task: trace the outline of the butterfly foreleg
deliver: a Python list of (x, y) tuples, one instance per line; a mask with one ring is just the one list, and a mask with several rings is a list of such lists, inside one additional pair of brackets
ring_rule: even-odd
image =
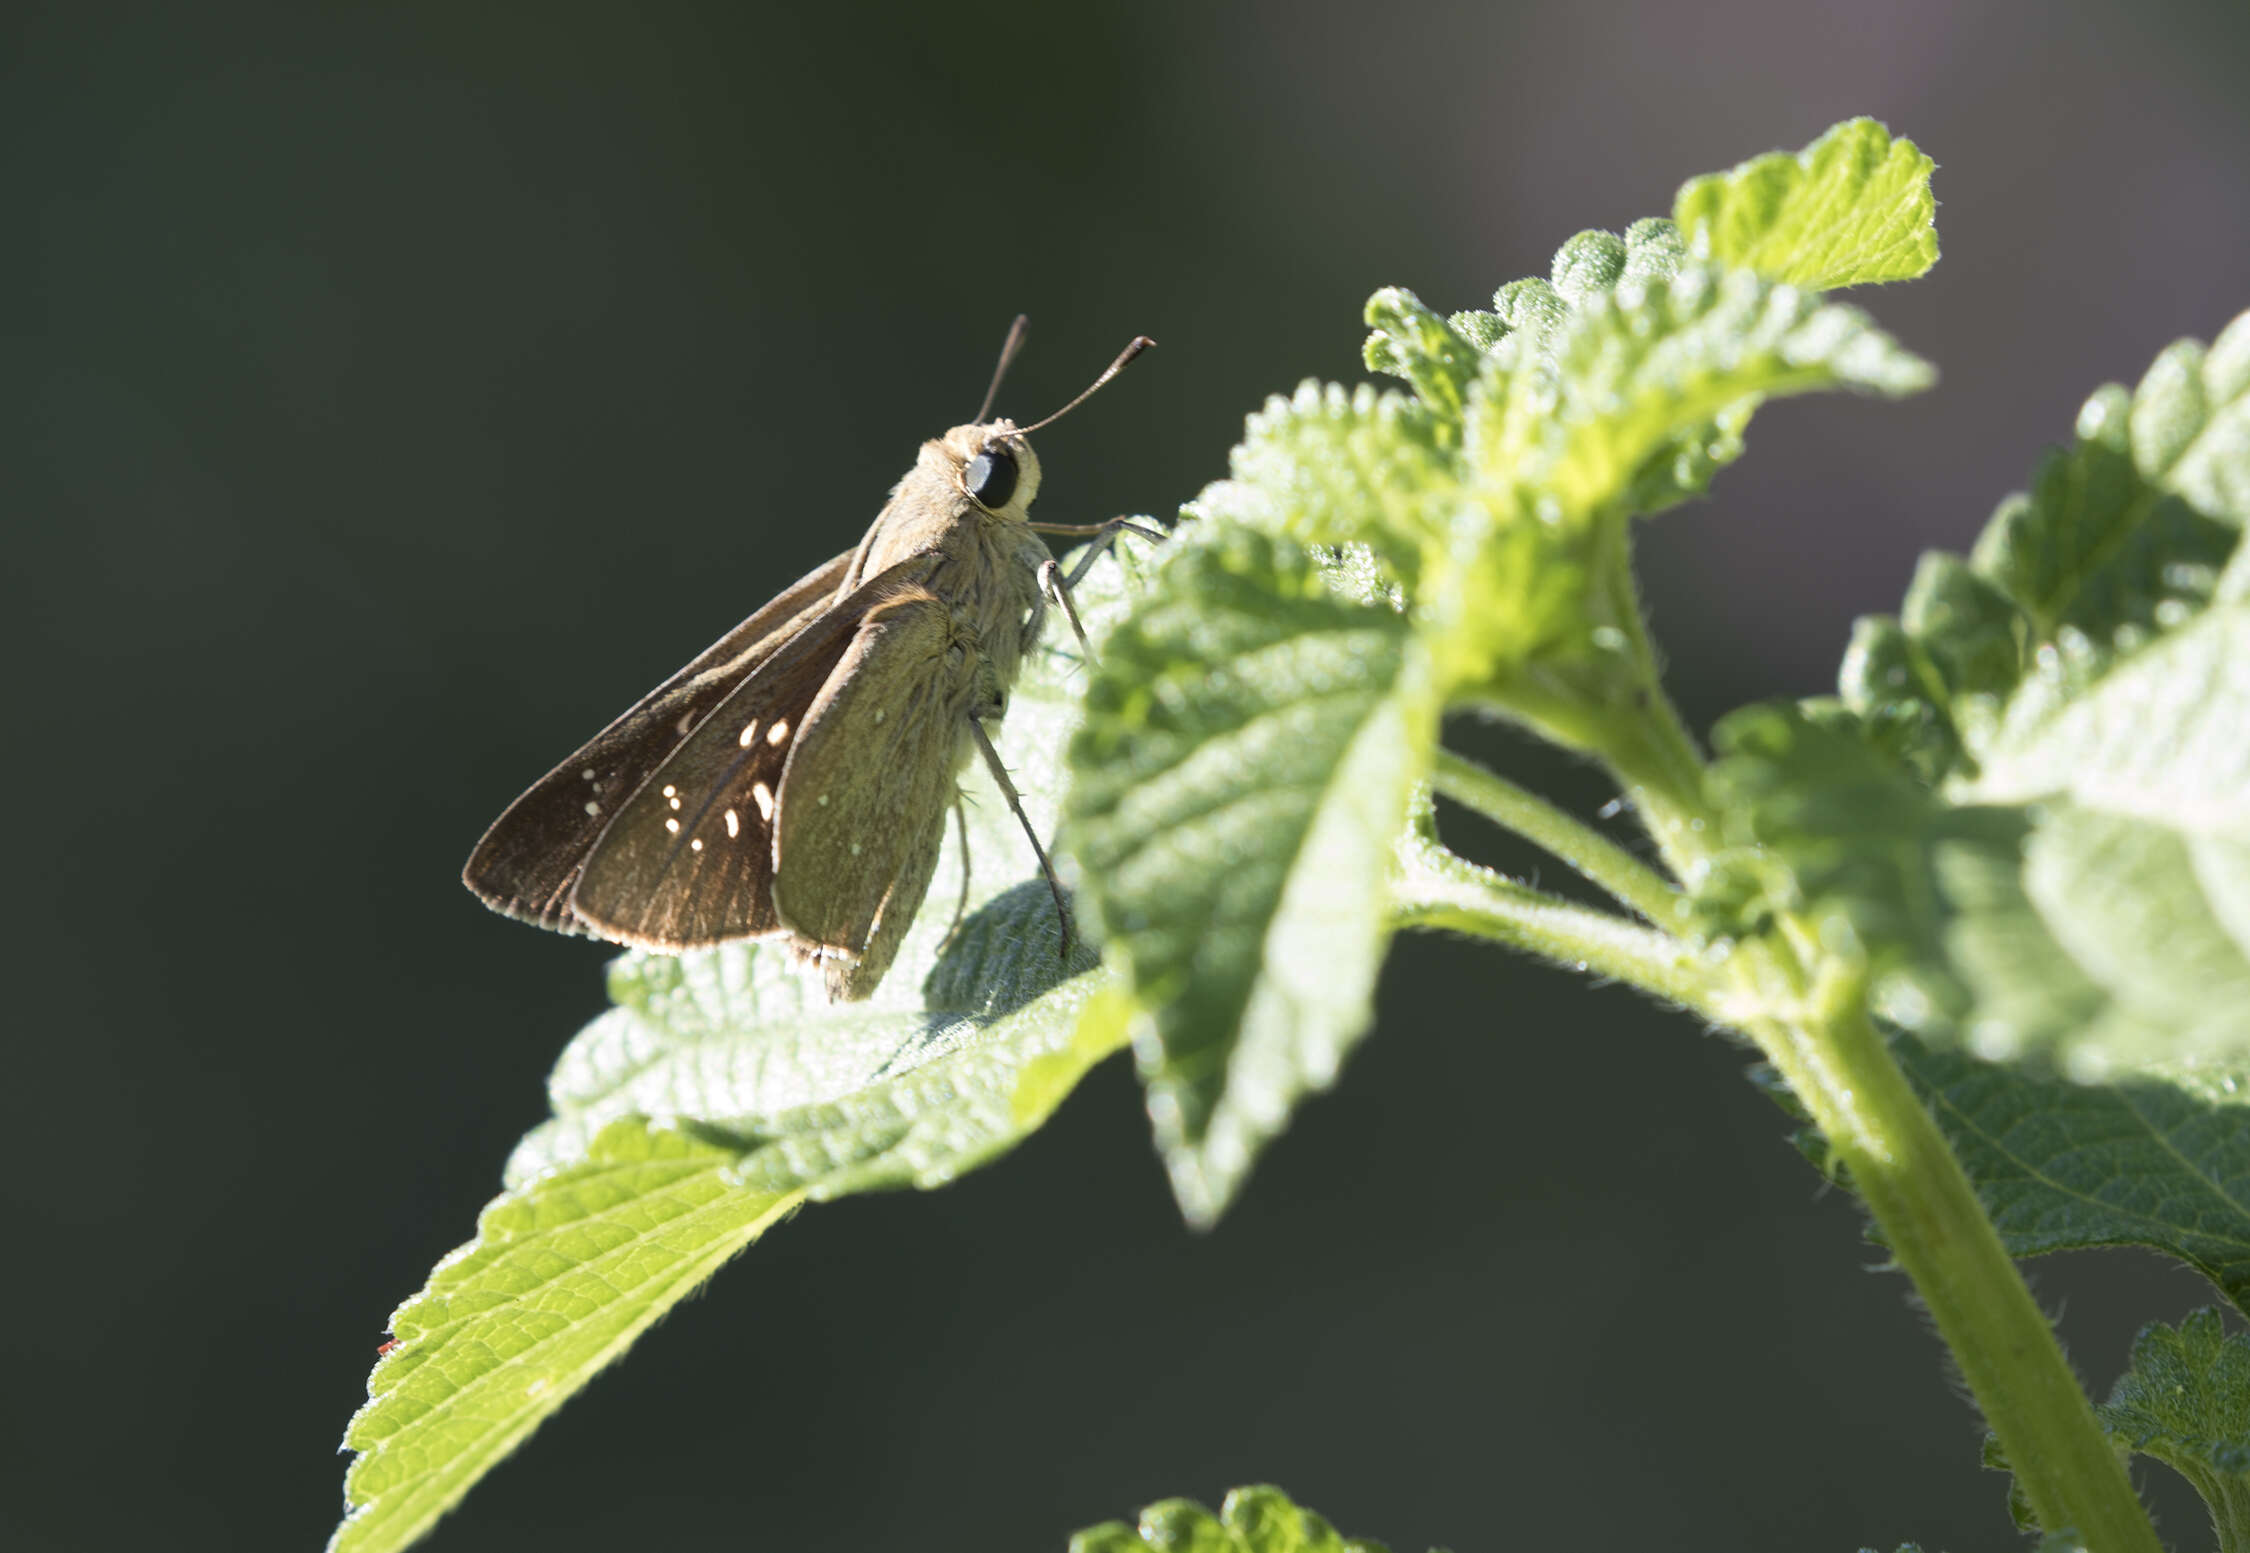
[(1051, 597), (1063, 608), (1087, 662), (1093, 662), (1094, 654), (1071, 592), (1081, 582), (1095, 562), (1110, 549), (1119, 534), (1126, 532), (1160, 543), (1165, 534), (1129, 518), (1118, 517), (1099, 524), (1075, 525), (1033, 523), (1029, 526), (1039, 533), (1091, 539), (1066, 575), (1057, 560), (1049, 559), (1039, 567), (1039, 586), (1042, 597)]

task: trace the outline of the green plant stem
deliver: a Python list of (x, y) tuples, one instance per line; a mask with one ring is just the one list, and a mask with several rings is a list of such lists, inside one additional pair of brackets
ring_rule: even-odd
[[(1910, 1278), (2007, 1456), (2020, 1488), (2045, 1529), (2074, 1528), (2094, 1553), (2160, 1553), (2154, 1529), (2053, 1334), (1928, 1110), (1916, 1096), (1866, 1012), (1864, 982), (1857, 974), (1830, 968), (1796, 1020), (1757, 1020), (1749, 1031), (1803, 1102), (1874, 1217), (1898, 1266)], [(1787, 978), (1788, 966), (1774, 962), (1764, 972)]]
[(1518, 834), (1565, 863), (1651, 922), (1668, 923), (1679, 897), (1676, 889), (1652, 868), (1592, 828), (1534, 794), (1453, 751), (1439, 749), (1432, 777), (1435, 790), (1506, 830)]
[(1678, 878), (1691, 879), (1720, 843), (1717, 818), (1703, 798), (1701, 754), (1667, 698), (1652, 695), (1646, 716), (1632, 720), (1628, 737), (1601, 750), (1628, 801), (1643, 818), (1668, 867)]
[[(1829, 959), (1805, 924), (1784, 921), (1782, 932), (1738, 950), (1730, 992), (1715, 1017), (1750, 1034), (1809, 1111), (1920, 1297), (2007, 1455), (2019, 1487), (2045, 1529), (2073, 1528), (2096, 1553), (2160, 1553), (2156, 1535), (2061, 1348), (1928, 1110), (1914, 1092), (1867, 1013), (1864, 976)], [(1701, 754), (1663, 690), (1627, 564), (1611, 571), (1608, 599), (1643, 681), (1628, 705), (1608, 708), (1594, 741), (1679, 878), (1692, 880), (1722, 843), (1717, 816), (1706, 799)]]
[(1703, 755), (1664, 689), (1656, 653), (1647, 633), (1627, 552), (1621, 547), (1604, 570), (1608, 580), (1606, 614), (1627, 640), (1627, 651), (1636, 681), (1625, 703), (1604, 720), (1595, 752), (1607, 763), (1627, 799), (1644, 821), (1674, 877), (1690, 881), (1721, 843), (1717, 816), (1705, 799)]
[(1467, 861), (1425, 837), (1412, 836), (1399, 846), (1399, 874), (1393, 885), (1394, 920), (1398, 925), (1446, 929), (1488, 939), (1578, 970), (1618, 979), (1685, 1006), (1711, 1013), (1714, 989), (1711, 972), (1684, 943), (1627, 919), (1566, 902)]

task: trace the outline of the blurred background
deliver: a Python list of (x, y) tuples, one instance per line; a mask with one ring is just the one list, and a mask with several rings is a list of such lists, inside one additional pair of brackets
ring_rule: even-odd
[[(1, 24), (7, 482), (16, 1016), (6, 1093), (8, 1260), (0, 1541), (13, 1550), (317, 1548), (340, 1511), (338, 1442), (392, 1309), (472, 1227), (561, 1042), (601, 1006), (602, 951), (488, 915), (455, 879), (478, 832), (528, 780), (782, 584), (856, 539), (922, 438), (970, 414), (1011, 315), (1036, 322), (1001, 409), (1044, 414), (1141, 330), (1164, 348), (1040, 443), (1051, 520), (1166, 511), (1221, 472), (1244, 412), (1308, 374), (1356, 380), (1363, 296), (1398, 282), (1443, 309), (1479, 304), (1578, 230), (1666, 212), (1678, 182), (1870, 112), (1936, 155), (1944, 261), (1925, 282), (1855, 297), (1944, 371), (1937, 390), (1899, 406), (1830, 399), (1770, 408), (1713, 497), (1646, 530), (1648, 591), (1690, 718), (1828, 686), (1854, 613), (1894, 608), (1922, 548), (1962, 548), (2094, 387), (2250, 306), (2250, 11), (2224, 0), (2091, 4), (1017, 4), (14, 6)], [(565, 1550), (651, 1545), (1060, 1551), (1067, 1531), (1161, 1497), (1272, 1479), (1357, 1533), (1457, 1548), (2007, 1546), (2003, 1487), (1907, 1293), (1741, 1077), (1744, 1054), (1619, 992), (1428, 938), (1399, 945), (1377, 1029), (1334, 1095), (1310, 1106), (1216, 1234), (1188, 1234), (1169, 1203), (1127, 1070), (1111, 1063), (1021, 1152), (948, 1191), (813, 1210), (730, 1267), (488, 1479), (430, 1547)], [(2138, 1323), (2204, 1302), (2193, 1276), (2127, 1253), (2038, 1264), (2077, 1361), (2105, 1392)], [(1593, 809), (1608, 795), (1500, 730), (1461, 727), (1460, 743)], [(2166, 1532), (2197, 1546), (2200, 1514), (2165, 1482)]]

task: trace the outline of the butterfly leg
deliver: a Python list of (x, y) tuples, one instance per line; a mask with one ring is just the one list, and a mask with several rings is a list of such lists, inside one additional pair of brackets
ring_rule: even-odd
[(1096, 561), (1109, 550), (1119, 533), (1129, 532), (1158, 543), (1166, 537), (1161, 531), (1121, 516), (1099, 524), (1075, 525), (1033, 523), (1029, 525), (1036, 532), (1061, 536), (1090, 538), (1091, 542), (1066, 576), (1053, 558), (1041, 565), (1038, 578), (1041, 592), (1056, 599), (1067, 616), (1088, 663), (1095, 657), (1071, 593)]
[(1027, 525), (1035, 532), (1063, 537), (1087, 538), (1092, 541), (1066, 579), (1066, 586), (1075, 586), (1121, 532), (1129, 532), (1153, 542), (1162, 543), (1167, 536), (1163, 531), (1128, 517), (1119, 517), (1095, 524), (1054, 524), (1031, 522)]
[(1056, 600), (1061, 606), (1075, 634), (1086, 662), (1092, 663), (1095, 656), (1072, 597), (1069, 584), (1062, 578), (1059, 561), (1050, 558), (1040, 566), (1038, 580), (1042, 595)]
[(971, 715), (969, 723), (980, 753), (997, 786), (1029, 839), (1055, 903), (1061, 925), (1060, 956), (1067, 961), (1075, 940), (1074, 926), (1065, 894), (1046, 851), (1023, 809), (1020, 795), (980, 720)]
[(939, 947), (940, 955), (950, 948), (966, 920), (971, 884), (971, 865), (968, 835), (966, 828), (965, 798), (956, 787), (953, 806), (956, 819), (962, 874), (959, 896), (951, 925)]

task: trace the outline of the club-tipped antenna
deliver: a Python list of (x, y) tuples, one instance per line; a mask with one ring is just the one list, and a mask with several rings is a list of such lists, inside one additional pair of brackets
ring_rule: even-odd
[(1156, 342), (1147, 336), (1137, 336), (1101, 374), (1083, 391), (1060, 409), (1031, 425), (1019, 428), (1018, 436), (1045, 428), (1084, 402), (1113, 379), (1142, 352), (1155, 346)]
[(972, 424), (982, 424), (990, 411), (1002, 382), (1014, 359), (1021, 349), (1028, 327), (1028, 316), (1019, 313), (1015, 318), (1005, 339), (989, 385), (978, 410), (972, 420)]

